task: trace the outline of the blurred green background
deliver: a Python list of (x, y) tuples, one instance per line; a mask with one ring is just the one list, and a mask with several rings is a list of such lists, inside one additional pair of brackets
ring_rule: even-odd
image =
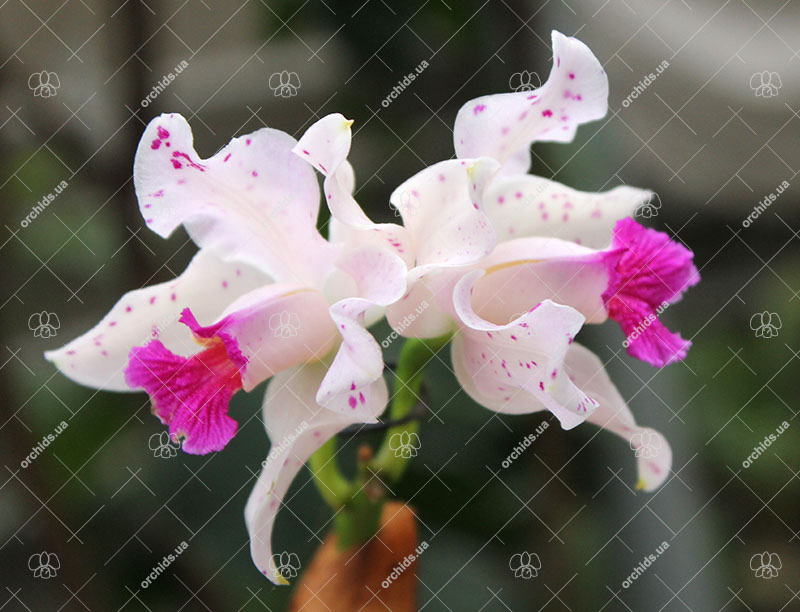
[[(57, 374), (41, 355), (85, 331), (127, 290), (174, 277), (196, 250), (182, 232), (165, 242), (143, 227), (131, 182), (133, 154), (144, 125), (159, 112), (179, 112), (191, 119), (198, 151), (207, 157), (233, 137), (269, 125), (298, 136), (318, 116), (337, 111), (355, 120), (351, 160), (356, 170), (358, 199), (374, 220), (394, 220), (387, 198), (394, 186), (424, 166), (453, 156), (451, 126), (459, 107), (474, 96), (510, 90), (513, 74), (528, 70), (545, 80), (551, 62), (550, 29), (576, 35), (592, 48), (610, 75), (610, 113), (605, 119), (581, 128), (574, 144), (535, 146), (533, 172), (591, 191), (624, 183), (655, 189), (663, 206), (649, 223), (692, 247), (704, 281), (664, 315), (667, 324), (695, 342), (686, 362), (658, 371), (625, 356), (617, 326), (587, 329), (580, 339), (600, 355), (640, 422), (664, 432), (674, 449), (674, 476), (655, 495), (635, 491), (635, 460), (627, 442), (587, 425), (566, 433), (552, 426), (507, 470), (500, 463), (546, 416), (505, 417), (484, 410), (459, 391), (444, 352), (429, 371), (420, 453), (396, 494), (412, 503), (420, 518), (420, 537), (430, 543), (418, 569), (418, 596), (423, 610), (740, 610), (767, 611), (800, 609), (798, 391), (800, 311), (800, 216), (797, 205), (800, 3), (686, 2), (454, 0), (305, 2), (178, 0), (168, 2), (67, 0), (63, 3), (9, 1), (0, 4), (0, 168), (3, 342), (0, 513), (3, 610), (284, 610), (291, 590), (268, 583), (251, 564), (242, 510), (268, 446), (259, 413), (263, 387), (232, 402), (241, 431), (224, 452), (208, 456), (153, 457), (148, 438), (162, 430), (143, 394), (120, 395), (84, 389)], [(295, 551), (305, 565), (326, 532), (329, 513), (303, 471), (278, 521), (276, 550)], [(538, 554), (543, 567), (533, 580), (515, 579), (508, 560), (522, 550)], [(296, 72), (301, 84), (294, 97), (278, 97), (270, 87), (270, 75), (284, 70)], [(34, 577), (28, 559), (43, 551), (56, 554), (61, 566), (50, 580)], [(34, 337), (28, 318), (43, 311), (57, 315), (60, 325), (54, 338)], [(782, 567), (772, 580), (756, 577), (750, 560), (765, 551), (779, 555)], [(146, 590), (139, 583), (184, 539), (190, 548)], [(764, 311), (777, 314), (782, 324), (774, 338), (756, 337), (750, 318)], [(55, 97), (34, 96), (28, 77), (43, 70), (59, 75)], [(380, 101), (424, 59), (430, 66), (386, 109)], [(747, 229), (741, 221), (785, 179), (791, 186)], [(792, 426), (747, 470), (742, 461), (785, 420)], [(21, 223), (32, 207), (64, 179), (68, 187), (26, 228)], [(183, 59), (189, 66), (145, 109), (139, 102)], [(629, 589), (621, 584), (664, 540), (671, 546)], [(64, 420), (70, 426), (24, 470), (20, 461)], [(666, 59), (670, 65), (632, 104), (621, 105), (637, 83)], [(757, 94), (752, 77), (763, 72), (778, 74), (773, 98)], [(350, 458), (360, 442), (378, 442), (379, 436), (343, 439)], [(390, 333), (384, 322), (374, 329), (378, 340)], [(391, 363), (400, 342), (386, 350)]]

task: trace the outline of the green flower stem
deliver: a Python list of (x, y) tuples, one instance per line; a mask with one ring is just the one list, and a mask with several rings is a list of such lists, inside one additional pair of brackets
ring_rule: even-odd
[(378, 531), (382, 504), (382, 492), (375, 494), (374, 487), (369, 487), (369, 473), (366, 467), (367, 459), (359, 458), (358, 475), (354, 482), (347, 480), (338, 469), (336, 461), (336, 438), (332, 437), (309, 458), (309, 466), (312, 471), (317, 488), (325, 501), (335, 512), (333, 523), (339, 549), (345, 549), (369, 540)]
[(309, 466), (314, 477), (315, 484), (326, 503), (334, 510), (342, 508), (350, 499), (352, 495), (352, 484), (339, 471), (335, 457), (337, 446), (335, 435), (322, 445), (309, 459)]
[[(391, 421), (407, 417), (419, 401), (419, 395), (423, 380), (426, 366), (436, 353), (448, 343), (453, 335), (449, 333), (433, 339), (408, 339), (402, 347), (397, 366), (395, 391), (388, 415)], [(408, 459), (397, 455), (390, 445), (391, 436), (405, 432), (409, 434), (418, 432), (420, 424), (418, 420), (412, 420), (406, 423), (388, 429), (380, 449), (372, 463), (375, 470), (380, 472), (381, 478), (385, 477), (393, 481), (399, 480), (408, 465)]]
[[(373, 458), (368, 448), (364, 453), (360, 452), (356, 478), (352, 481), (345, 478), (339, 470), (336, 460), (337, 444), (335, 437), (331, 438), (310, 457), (309, 462), (317, 488), (325, 501), (335, 512), (333, 522), (339, 548), (346, 549), (369, 540), (378, 531), (385, 492), (373, 476), (373, 472), (380, 472), (380, 478), (395, 481), (401, 477), (407, 466), (408, 458), (396, 455), (389, 442), (392, 436), (399, 433), (416, 433), (419, 429), (419, 422), (415, 419), (388, 429), (378, 454)], [(426, 366), (438, 351), (447, 344), (453, 334), (448, 334), (434, 339), (411, 339), (406, 341), (401, 351), (396, 373), (395, 393), (387, 417), (392, 420), (406, 419), (417, 404)]]
[(338, 511), (333, 520), (334, 528), (338, 538), (337, 543), (339, 549), (343, 550), (366, 542), (376, 534), (380, 525), (380, 518), (383, 505), (383, 496), (373, 499), (362, 488), (356, 491), (348, 503)]

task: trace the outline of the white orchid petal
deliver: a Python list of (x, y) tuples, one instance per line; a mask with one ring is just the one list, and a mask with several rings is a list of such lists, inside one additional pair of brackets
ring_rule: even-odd
[(293, 149), (294, 153), (312, 165), (325, 176), (324, 186), (325, 200), (331, 212), (332, 222), (338, 226), (337, 233), (350, 244), (358, 246), (373, 245), (389, 249), (408, 262), (411, 253), (407, 232), (404, 227), (390, 223), (374, 223), (364, 212), (352, 195), (354, 184), (354, 174), (352, 168), (346, 159), (350, 150), (352, 134), (351, 129), (352, 121), (345, 119), (343, 115), (336, 113), (324, 117), (309, 127)]
[(655, 195), (650, 191), (627, 186), (619, 186), (606, 192), (595, 193), (578, 191), (554, 181), (531, 175), (498, 178), (489, 186), (484, 199), (484, 210), (495, 228), (499, 242), (530, 236), (549, 236), (575, 242), (591, 248), (605, 248), (610, 244), (616, 222), (625, 217), (631, 216), (638, 207)]
[(267, 276), (245, 264), (225, 263), (210, 252), (201, 250), (194, 257), (182, 274), (173, 280), (129, 292), (122, 297), (99, 323), (82, 335), (59, 349), (46, 352), (45, 356), (65, 375), (82, 385), (114, 391), (130, 391), (124, 373), (131, 349), (158, 337), (164, 345), (176, 352), (185, 352), (187, 347), (196, 347), (189, 329), (178, 321), (182, 310), (188, 306), (202, 320), (215, 320), (235, 299), (268, 281)]
[(480, 208), (483, 192), (498, 166), (494, 159), (474, 160), (449, 160), (435, 164), (421, 171), (396, 188), (390, 197), (390, 202), (402, 215), (404, 224), (411, 237), (417, 268), (435, 268), (470, 264), (487, 255), (494, 246), (496, 238), (490, 222)]
[(333, 410), (340, 410), (364, 422), (375, 420), (362, 389), (377, 380), (381, 379), (384, 365), (380, 346), (369, 331), (364, 326), (364, 312), (374, 304), (359, 298), (350, 298), (338, 302), (330, 307), (330, 316), (338, 327), (342, 342), (329, 369), (317, 391), (316, 400), (320, 405)]
[(396, 333), (403, 336), (417, 338), (434, 338), (449, 332), (455, 328), (452, 294), (456, 282), (466, 273), (465, 269), (451, 267), (425, 270), (423, 266), (410, 272), (408, 282), (409, 290), (403, 297), (386, 308), (386, 317), (389, 324)]
[(320, 292), (287, 284), (274, 284), (258, 288), (242, 296), (228, 307), (213, 327), (223, 324), (222, 329), (237, 341), (239, 349), (248, 361), (242, 377), (243, 388), (249, 391), (269, 377), (283, 370), (307, 361), (322, 359), (335, 344), (337, 337), (336, 327), (328, 314), (328, 302)]
[(572, 382), (564, 368), (564, 356), (585, 319), (576, 310), (547, 300), (507, 324), (495, 324), (481, 318), (473, 311), (470, 296), (473, 285), (483, 272), (477, 271), (464, 277), (456, 286), (454, 293), (454, 305), (463, 326), (453, 339), (452, 356), (455, 373), (459, 381), (470, 396), (485, 407), (501, 412), (518, 414), (548, 409), (558, 418), (564, 429), (569, 429), (583, 422), (595, 408), (596, 402)]
[(374, 306), (383, 306), (393, 303), (402, 296), (405, 290), (405, 280), (406, 266), (399, 257), (382, 248), (371, 246), (349, 251), (337, 263), (337, 267), (352, 278), (356, 288), (356, 296), (343, 299), (330, 306), (330, 314), (342, 338), (342, 343), (317, 393), (317, 402), (334, 410), (340, 409), (351, 415), (358, 415), (361, 421), (375, 420), (361, 390), (380, 378), (383, 371), (382, 349), (366, 327), (365, 313)]
[(606, 320), (607, 314), (602, 297), (609, 285), (609, 271), (602, 251), (596, 251), (561, 239), (530, 237), (501, 243), (480, 265), (487, 273), (476, 282), (473, 292), (472, 301), (474, 310), (484, 318), (496, 322), (506, 322), (546, 299), (574, 308), (584, 315), (589, 323), (600, 323)]
[(313, 170), (291, 153), (296, 140), (283, 132), (267, 128), (236, 138), (209, 159), (201, 159), (194, 149), (192, 132), (185, 119), (176, 113), (154, 118), (146, 129), (139, 146), (134, 165), (134, 180), (141, 211), (147, 226), (163, 237), (168, 237), (181, 223), (197, 244), (213, 250), (224, 259), (243, 261), (261, 269), (278, 281), (299, 282), (318, 288), (329, 270), (337, 248), (326, 242), (316, 229), (319, 204), (319, 189)]
[(526, 173), (530, 165), (529, 146), (534, 141), (568, 142), (573, 139), (578, 125), (601, 118), (607, 113), (608, 83), (607, 77), (598, 60), (584, 43), (553, 30), (552, 37), (554, 63), (547, 82), (537, 90), (486, 96), (470, 101), (461, 108), (455, 121), (454, 140), (457, 157), (466, 158), (489, 156), (501, 162), (512, 161), (503, 173)]
[(633, 414), (609, 377), (600, 359), (585, 347), (574, 343), (567, 354), (565, 364), (575, 383), (598, 402), (598, 407), (589, 417), (589, 421), (622, 437), (634, 452), (637, 458), (639, 478), (638, 487), (648, 491), (656, 490), (669, 476), (672, 463), (672, 451), (664, 436), (654, 430), (637, 425)]
[[(339, 410), (329, 410), (316, 404), (314, 393), (326, 372), (325, 364), (317, 363), (298, 367), (276, 375), (269, 384), (264, 403), (264, 421), (272, 444), (272, 448), (245, 508), (245, 518), (250, 540), (250, 548), (253, 561), (260, 571), (275, 584), (287, 584), (273, 561), (272, 536), (276, 516), (284, 503), (284, 496), (298, 472), (311, 455), (331, 437), (349, 425), (359, 422), (358, 418)], [(373, 418), (382, 412), (388, 399), (388, 392), (382, 377), (362, 390)]]

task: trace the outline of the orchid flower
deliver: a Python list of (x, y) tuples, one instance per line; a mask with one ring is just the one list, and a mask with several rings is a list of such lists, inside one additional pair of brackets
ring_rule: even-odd
[[(537, 90), (487, 96), (466, 103), (458, 113), (453, 133), (458, 159), (441, 162), (419, 172), (396, 189), (390, 200), (400, 211), (414, 255), (407, 294), (386, 310), (391, 327), (408, 337), (431, 337), (456, 330), (451, 348), (455, 372), (464, 389), (478, 402), (495, 411), (519, 414), (548, 408), (567, 430), (587, 419), (628, 439), (638, 458), (641, 487), (652, 491), (666, 479), (672, 455), (661, 435), (639, 427), (605, 373), (599, 359), (573, 341), (584, 322), (601, 323), (609, 317), (621, 323), (630, 354), (659, 367), (684, 357), (689, 343), (667, 330), (655, 316), (699, 279), (690, 251), (661, 233), (643, 228), (629, 217), (652, 193), (624, 185), (603, 193), (582, 193), (547, 179), (525, 174), (530, 164), (529, 146), (536, 141), (570, 142), (579, 124), (603, 117), (607, 111), (608, 83), (599, 61), (583, 43), (553, 31), (554, 66), (546, 83)], [(660, 441), (660, 453), (638, 453), (637, 441), (654, 436)]]
[[(95, 327), (63, 347), (45, 354), (67, 377), (93, 388), (118, 391), (144, 390), (151, 396), (152, 410), (187, 453), (202, 454), (223, 449), (238, 429), (227, 405), (238, 390), (250, 391), (266, 379), (273, 378), (264, 401), (264, 421), (273, 447), (246, 510), (257, 566), (275, 582), (281, 580), (270, 551), (270, 529), (286, 489), (305, 460), (335, 433), (350, 424), (375, 421), (388, 402), (380, 347), (365, 327), (365, 313), (397, 300), (405, 291), (406, 264), (394, 249), (367, 242), (351, 245), (326, 240), (316, 229), (320, 195), (316, 176), (302, 145), (283, 132), (266, 128), (233, 140), (209, 159), (202, 159), (194, 149), (190, 126), (179, 114), (157, 116), (146, 129), (135, 158), (134, 179), (141, 212), (148, 227), (166, 239), (181, 224), (200, 249), (177, 279), (126, 293)], [(310, 127), (302, 142), (314, 142), (320, 133), (350, 136), (350, 121), (332, 114)], [(339, 222), (352, 230), (354, 212), (351, 207)], [(336, 170), (343, 160), (331, 162), (330, 171)], [(341, 212), (332, 206), (334, 218)]]
[[(251, 554), (257, 568), (274, 583), (287, 584), (274, 562), (272, 551), (272, 534), (276, 517), (290, 484), (303, 465), (327, 440), (351, 424), (375, 420), (388, 402), (387, 386), (380, 376), (383, 366), (380, 347), (364, 326), (378, 319), (371, 305), (385, 306), (397, 300), (405, 292), (406, 262), (410, 262), (406, 228), (393, 224), (376, 224), (367, 217), (353, 197), (354, 173), (347, 159), (351, 143), (350, 121), (344, 124), (342, 115), (329, 115), (311, 126), (292, 150), (325, 175), (323, 187), (326, 202), (332, 213), (330, 233), (332, 244), (357, 252), (372, 253), (371, 257), (346, 262), (333, 276), (334, 281), (343, 273), (357, 282), (359, 298), (343, 299), (331, 308), (331, 315), (346, 340), (329, 366), (330, 357), (320, 362), (301, 365), (277, 374), (268, 387), (263, 407), (263, 419), (273, 446), (246, 505), (245, 517), (251, 540)], [(319, 410), (318, 402), (332, 410)], [(334, 378), (330, 374), (337, 370), (341, 373)]]

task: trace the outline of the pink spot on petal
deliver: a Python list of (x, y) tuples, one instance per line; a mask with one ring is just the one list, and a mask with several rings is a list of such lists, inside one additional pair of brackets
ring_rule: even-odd
[[(178, 151), (173, 151), (173, 158), (182, 158), (185, 159), (186, 163), (191, 167), (201, 171), (201, 172), (205, 172), (205, 168), (204, 166), (193, 161), (188, 154)], [(175, 160), (173, 159), (173, 163)]]

